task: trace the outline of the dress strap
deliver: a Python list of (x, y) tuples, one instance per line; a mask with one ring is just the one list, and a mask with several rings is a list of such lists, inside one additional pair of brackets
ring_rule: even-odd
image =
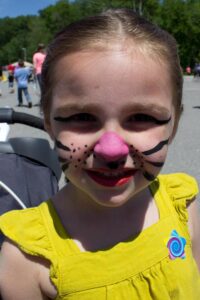
[(172, 174), (164, 175), (159, 175), (156, 180), (151, 183), (150, 188), (155, 200), (159, 210), (160, 218), (166, 217), (175, 212), (178, 216), (181, 221), (186, 223), (188, 221), (188, 217), (187, 206), (189, 202), (193, 201), (198, 193), (198, 186), (196, 180), (192, 176), (182, 173), (176, 173)]

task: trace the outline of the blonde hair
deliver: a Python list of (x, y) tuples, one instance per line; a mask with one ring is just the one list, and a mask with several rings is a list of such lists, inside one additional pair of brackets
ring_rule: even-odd
[(139, 50), (145, 52), (154, 59), (159, 60), (167, 66), (171, 79), (173, 94), (173, 101), (176, 113), (176, 121), (175, 128), (177, 126), (182, 109), (182, 83), (183, 85), (182, 74), (177, 49), (177, 45), (175, 39), (167, 32), (143, 18), (133, 11), (125, 9), (110, 9), (98, 15), (86, 18), (77, 22), (71, 24), (58, 33), (48, 47), (46, 59), (43, 65), (42, 76), (41, 106), (47, 119), (50, 110), (52, 94), (52, 90), (54, 87), (54, 72), (57, 62), (64, 56), (71, 53), (92, 49), (102, 50), (114, 43), (123, 43), (125, 40), (131, 42), (132, 40)]

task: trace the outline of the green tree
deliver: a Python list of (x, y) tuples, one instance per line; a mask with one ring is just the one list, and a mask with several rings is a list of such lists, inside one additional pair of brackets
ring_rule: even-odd
[(175, 38), (179, 46), (179, 52), (181, 63), (184, 69), (188, 65), (194, 65), (195, 57), (199, 54), (198, 47), (200, 32), (200, 5), (199, 1), (173, 0), (164, 0), (160, 6), (160, 10), (159, 17), (157, 17), (157, 21), (161, 27), (165, 29), (171, 33)]
[(26, 48), (28, 44), (29, 29), (28, 24), (31, 17), (27, 16), (28, 17), (21, 16), (20, 17), (14, 18), (8, 18), (0, 19), (0, 25), (4, 30), (0, 30), (0, 59), (1, 65), (7, 64), (14, 61), (18, 60), (19, 57), (23, 57), (23, 53), (22, 48)]
[(22, 16), (15, 18), (6, 18), (0, 19), (0, 64), (3, 65), (17, 60), (24, 55), (22, 48), (26, 49), (27, 58), (31, 62), (32, 56), (37, 47), (38, 43), (43, 43), (48, 44), (55, 33), (65, 26), (74, 21), (82, 18), (86, 16), (95, 14), (109, 8), (118, 8), (122, 7), (136, 10), (148, 19), (156, 23), (171, 33), (176, 39), (178, 43), (181, 63), (184, 68), (188, 65), (194, 66), (195, 61), (200, 61), (199, 39), (200, 33), (200, 0), (126, 0), (76, 0), (72, 1), (68, 0), (59, 0), (55, 5), (51, 5), (39, 12), (39, 16)]
[(52, 35), (70, 23), (80, 18), (81, 16), (77, 8), (77, 5), (72, 3), (71, 5), (68, 0), (60, 0), (54, 5), (52, 5), (40, 11), (40, 17), (44, 22), (47, 28), (51, 34)]
[(28, 38), (27, 55), (28, 61), (32, 62), (32, 58), (33, 54), (36, 50), (39, 43), (43, 43), (46, 45), (48, 44), (52, 36), (51, 32), (50, 31), (47, 27), (44, 20), (41, 18), (37, 16), (36, 16), (32, 18), (29, 23), (29, 28), (30, 32), (29, 33)]

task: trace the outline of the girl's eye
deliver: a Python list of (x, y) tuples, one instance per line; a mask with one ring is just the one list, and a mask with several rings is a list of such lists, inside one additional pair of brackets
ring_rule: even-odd
[(92, 114), (88, 113), (78, 113), (65, 117), (57, 116), (53, 119), (58, 122), (68, 130), (81, 133), (93, 132), (99, 129), (100, 128), (100, 124), (98, 118)]
[(96, 117), (88, 113), (79, 113), (66, 117), (60, 117), (58, 116), (54, 118), (56, 121), (61, 122), (67, 122), (65, 123), (74, 122), (96, 122)]
[(150, 115), (146, 114), (139, 113), (137, 114), (136, 114), (129, 116), (125, 124), (127, 130), (142, 131), (147, 130), (156, 126), (159, 124), (159, 121), (154, 117)]
[(157, 123), (157, 119), (152, 116), (145, 114), (136, 114), (134, 115), (130, 117), (129, 116), (129, 121), (136, 122), (146, 122)]
[(69, 117), (68, 116), (68, 121), (86, 122), (95, 122), (96, 120), (96, 118), (92, 115), (88, 113), (80, 113), (78, 114), (73, 115)]

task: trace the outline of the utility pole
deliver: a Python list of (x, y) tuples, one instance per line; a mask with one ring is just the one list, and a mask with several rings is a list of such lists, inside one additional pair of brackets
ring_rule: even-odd
[(133, 10), (137, 12), (138, 13), (140, 14), (138, 15), (142, 15), (143, 13), (143, 0), (133, 0)]
[(27, 52), (26, 48), (21, 48), (23, 52), (24, 55), (23, 56), (25, 62), (27, 59)]

